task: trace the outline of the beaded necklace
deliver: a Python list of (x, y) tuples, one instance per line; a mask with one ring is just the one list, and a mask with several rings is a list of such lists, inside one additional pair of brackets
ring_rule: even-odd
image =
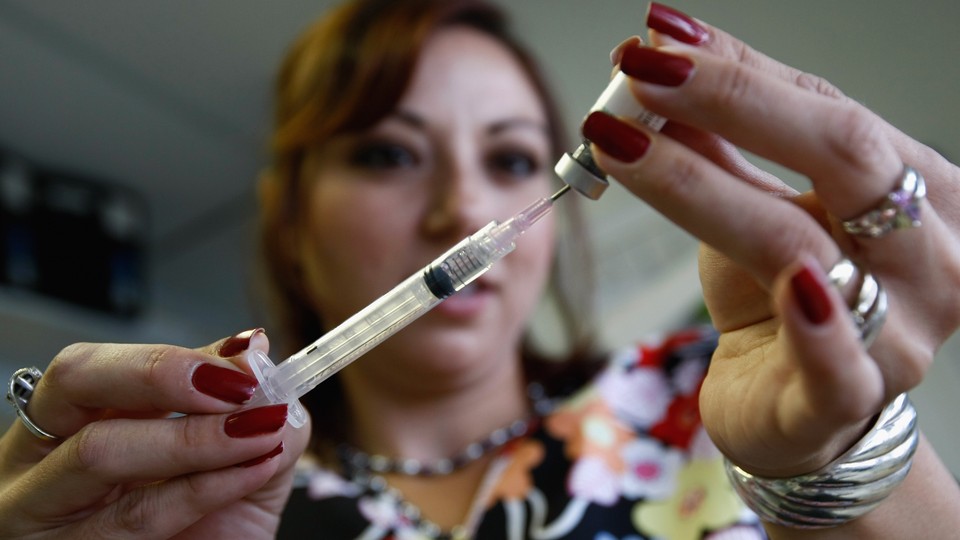
[(547, 397), (542, 386), (537, 383), (531, 383), (526, 390), (534, 411), (528, 418), (514, 421), (510, 425), (498, 428), (485, 437), (471, 443), (452, 457), (441, 458), (431, 463), (426, 463), (410, 458), (393, 458), (377, 454), (370, 454), (344, 443), (339, 445), (336, 451), (346, 476), (356, 484), (376, 494), (385, 494), (393, 499), (402, 515), (426, 537), (438, 540), (459, 540), (468, 538), (467, 528), (458, 525), (447, 531), (431, 521), (422, 517), (419, 508), (405, 500), (399, 491), (389, 486), (388, 482), (380, 475), (387, 474), (428, 477), (449, 474), (478, 460), (533, 432), (539, 424), (540, 419), (550, 413), (555, 407), (555, 400)]
[(527, 418), (514, 421), (510, 425), (497, 428), (485, 437), (471, 443), (453, 456), (438, 459), (430, 464), (411, 458), (395, 458), (377, 454), (369, 454), (346, 443), (337, 446), (337, 455), (346, 470), (364, 472), (370, 474), (397, 474), (411, 476), (435, 476), (449, 474), (468, 465), (518, 439), (530, 433), (535, 428), (539, 418), (549, 413), (554, 408), (553, 401), (545, 396), (542, 386), (536, 383), (531, 383), (526, 390), (532, 403), (533, 413)]
[(509, 443), (530, 433), (535, 426), (537, 417), (533, 416), (526, 419), (518, 420), (507, 426), (496, 429), (485, 437), (468, 445), (454, 456), (437, 459), (433, 462), (426, 463), (412, 458), (393, 458), (378, 454), (369, 454), (346, 444), (338, 445), (337, 452), (341, 463), (350, 470), (376, 474), (397, 474), (409, 476), (436, 476), (449, 474), (474, 462), (488, 454), (501, 448)]

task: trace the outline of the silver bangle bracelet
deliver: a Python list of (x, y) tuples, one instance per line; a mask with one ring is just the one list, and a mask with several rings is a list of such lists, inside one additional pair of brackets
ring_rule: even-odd
[(909, 471), (919, 438), (916, 410), (905, 393), (900, 395), (884, 408), (872, 429), (849, 450), (818, 471), (790, 478), (766, 478), (754, 476), (726, 460), (726, 470), (735, 490), (743, 500), (762, 520), (792, 528), (807, 529), (834, 527), (855, 519), (874, 509), (903, 481)]

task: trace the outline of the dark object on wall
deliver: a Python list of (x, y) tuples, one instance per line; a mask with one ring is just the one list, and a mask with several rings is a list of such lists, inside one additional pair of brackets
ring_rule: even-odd
[(135, 315), (143, 309), (146, 299), (144, 245), (147, 229), (146, 206), (138, 196), (129, 190), (75, 175), (42, 168), (9, 153), (0, 153), (0, 286), (29, 291), (98, 310), (125, 316)]

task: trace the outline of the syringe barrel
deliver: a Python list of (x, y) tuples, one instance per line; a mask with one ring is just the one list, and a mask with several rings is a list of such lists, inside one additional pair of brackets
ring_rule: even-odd
[(421, 274), (417, 273), (410, 277), (313, 343), (277, 365), (272, 373), (266, 373), (270, 389), (279, 396), (302, 396), (335, 373), (440, 302), (440, 298), (436, 297), (427, 287)]
[(460, 290), (489, 269), (491, 265), (515, 248), (514, 239), (522, 232), (511, 226), (512, 220), (502, 225), (495, 220), (482, 229), (459, 243), (424, 268), (424, 278), (428, 286), (435, 296), (443, 299)]
[(273, 365), (264, 354), (254, 355), (249, 359), (261, 387), (254, 399), (257, 404), (276, 403), (289, 403), (294, 407), (296, 400), (354, 360), (418, 318), (445, 298), (464, 287), (488, 269), (495, 262), (514, 249), (514, 237), (521, 233), (508, 224), (501, 225), (495, 220), (473, 235), (466, 238), (422, 269), (324, 335), (316, 341), (279, 364)]

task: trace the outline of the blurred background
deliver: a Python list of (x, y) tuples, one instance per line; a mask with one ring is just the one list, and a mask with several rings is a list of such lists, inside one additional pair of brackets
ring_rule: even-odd
[[(76, 341), (159, 342), (195, 347), (265, 323), (253, 295), (256, 219), (255, 180), (265, 161), (272, 77), (287, 45), (311, 20), (335, 3), (329, 0), (164, 0), (0, 0), (0, 327), (0, 372), (3, 382), (18, 366), (45, 366), (61, 348)], [(822, 75), (917, 139), (932, 146), (955, 162), (960, 158), (960, 108), (955, 103), (960, 77), (960, 48), (954, 28), (960, 17), (960, 3), (948, 0), (909, 3), (898, 0), (810, 0), (803, 2), (756, 0), (678, 0), (670, 4), (729, 31), (760, 50), (804, 70)], [(601, 292), (598, 300), (606, 342), (618, 344), (684, 323), (699, 306), (694, 241), (615, 186), (598, 202), (588, 204), (600, 267)], [(571, 137), (610, 75), (609, 50), (627, 36), (640, 33), (648, 3), (637, 0), (529, 0), (504, 2), (525, 39), (543, 61), (565, 109)], [(955, 474), (960, 475), (960, 439), (953, 416), (960, 408), (960, 338), (946, 345), (927, 380), (914, 394), (924, 428)], [(804, 181), (773, 166), (798, 188)], [(2, 406), (0, 420), (5, 426), (14, 415)]]

